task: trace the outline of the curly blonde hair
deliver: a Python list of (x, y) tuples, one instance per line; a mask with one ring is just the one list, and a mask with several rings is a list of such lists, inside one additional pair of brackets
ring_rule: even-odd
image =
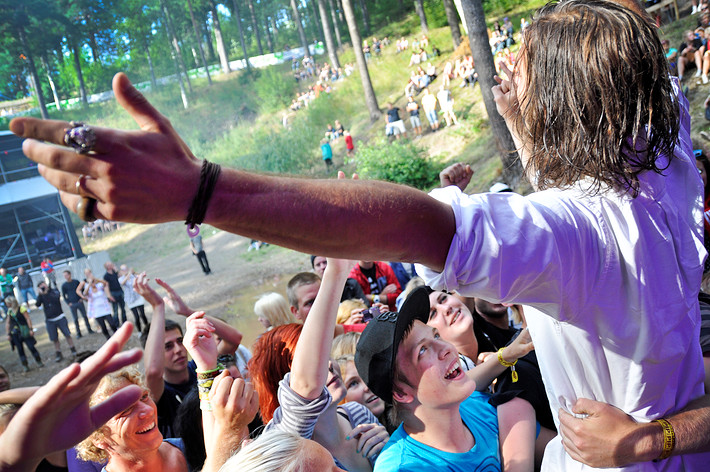
[[(146, 388), (142, 374), (134, 367), (129, 367), (103, 377), (90, 399), (89, 405), (93, 407), (97, 404), (105, 400), (120, 388), (126, 383), (130, 383), (138, 386), (144, 389)], [(103, 462), (109, 459), (108, 452), (96, 445), (96, 443), (105, 438), (109, 433), (109, 428), (104, 424), (76, 446), (77, 456), (84, 461)]]

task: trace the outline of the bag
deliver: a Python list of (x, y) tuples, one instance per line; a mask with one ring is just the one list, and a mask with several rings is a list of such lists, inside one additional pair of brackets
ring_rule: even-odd
[(18, 321), (18, 315), (9, 310), (9, 317), (10, 315), (15, 326), (19, 331), (22, 338), (25, 339), (31, 337), (29, 326)]

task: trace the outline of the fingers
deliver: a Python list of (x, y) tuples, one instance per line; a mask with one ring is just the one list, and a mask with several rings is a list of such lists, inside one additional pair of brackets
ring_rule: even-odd
[[(79, 174), (72, 172), (67, 172), (55, 169), (41, 163), (38, 167), (39, 174), (60, 191), (73, 194), (78, 194), (77, 182), (79, 181)], [(90, 176), (90, 172), (96, 172), (96, 165), (89, 165), (89, 158), (83, 157), (86, 160), (80, 167), (85, 169), (85, 171), (77, 171), (78, 173), (88, 176), (83, 179), (83, 192), (88, 196), (95, 198), (100, 201), (105, 201), (106, 197), (105, 189), (100, 186), (96, 180)], [(49, 147), (59, 149), (54, 146)]]
[(121, 72), (114, 76), (112, 84), (113, 90), (118, 103), (129, 113), (140, 127), (145, 131), (160, 132), (165, 119), (133, 85), (125, 74)]
[(512, 80), (512, 72), (504, 61), (500, 61), (499, 64), (501, 72), (506, 74), (508, 80)]
[(143, 393), (143, 389), (136, 385), (129, 385), (119, 390), (113, 394), (107, 399), (91, 408), (91, 415), (92, 423), (95, 429), (102, 425), (111, 418), (137, 402), (141, 397)]
[(174, 289), (166, 282), (160, 278), (156, 278), (155, 280), (157, 284), (164, 288), (172, 297), (175, 293)]
[(81, 155), (68, 148), (46, 143), (32, 139), (28, 139), (23, 142), (22, 147), (23, 153), (30, 159), (45, 167), (75, 174), (84, 174), (94, 176), (98, 174), (97, 165), (103, 165), (101, 161), (86, 155)]

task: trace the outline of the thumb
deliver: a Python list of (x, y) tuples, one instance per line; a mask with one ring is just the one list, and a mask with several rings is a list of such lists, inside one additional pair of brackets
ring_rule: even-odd
[(598, 402), (589, 399), (583, 398), (579, 398), (575, 403), (572, 408), (572, 412), (575, 414), (585, 414), (589, 416), (594, 416), (598, 409)]
[(157, 132), (160, 128), (159, 124), (164, 118), (132, 84), (128, 78), (123, 72), (119, 72), (113, 77), (112, 87), (118, 103), (122, 107), (133, 117), (142, 130)]

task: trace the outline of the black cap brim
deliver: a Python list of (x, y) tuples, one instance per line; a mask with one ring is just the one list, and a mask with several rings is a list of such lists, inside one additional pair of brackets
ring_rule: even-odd
[(371, 391), (388, 403), (392, 404), (392, 388), (396, 356), (399, 345), (415, 320), (427, 322), (430, 308), (429, 299), (429, 292), (426, 287), (418, 287), (406, 299), (399, 312), (388, 312), (382, 313), (371, 320), (363, 332), (358, 343), (355, 358), (355, 364), (360, 376)]

